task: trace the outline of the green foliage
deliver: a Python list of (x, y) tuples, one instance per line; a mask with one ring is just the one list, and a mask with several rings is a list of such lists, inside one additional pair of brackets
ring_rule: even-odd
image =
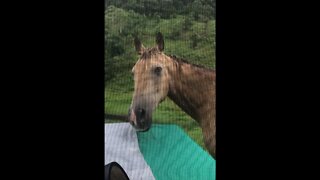
[(113, 6), (127, 10), (132, 10), (140, 14), (148, 16), (153, 16), (158, 15), (162, 18), (173, 18), (179, 15), (192, 15), (195, 19), (200, 21), (204, 18), (215, 19), (215, 0), (106, 0), (106, 7)]
[(185, 31), (190, 30), (191, 27), (193, 23), (191, 17), (187, 16), (184, 18), (183, 26), (183, 30)]

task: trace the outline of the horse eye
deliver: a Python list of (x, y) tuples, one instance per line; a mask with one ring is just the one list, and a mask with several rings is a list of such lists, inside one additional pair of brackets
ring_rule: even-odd
[(162, 68), (160, 67), (156, 67), (154, 70), (154, 71), (157, 75), (161, 75), (160, 74), (162, 70)]

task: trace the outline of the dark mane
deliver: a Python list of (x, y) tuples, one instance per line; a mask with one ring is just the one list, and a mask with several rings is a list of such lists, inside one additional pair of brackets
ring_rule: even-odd
[(202, 65), (195, 64), (191, 63), (184, 59), (176, 56), (174, 55), (169, 55), (170, 59), (171, 58), (180, 64), (182, 63), (191, 65), (192, 66), (202, 69), (209, 71), (216, 71), (213, 69), (209, 68)]
[[(196, 64), (191, 63), (184, 59), (176, 56), (174, 55), (167, 55), (179, 64), (188, 64), (195, 67), (199, 68), (203, 70), (210, 71), (216, 71), (213, 69), (209, 68), (202, 65)], [(144, 51), (141, 55), (140, 57), (142, 60), (149, 59), (152, 55), (160, 53), (162, 53), (155, 47), (151, 48), (149, 48)]]
[(141, 56), (141, 59), (148, 59), (152, 56), (150, 55), (153, 55), (161, 52), (156, 48), (149, 48), (145, 50)]

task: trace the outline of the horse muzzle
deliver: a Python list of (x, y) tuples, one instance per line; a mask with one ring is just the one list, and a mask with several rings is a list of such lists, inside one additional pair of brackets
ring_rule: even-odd
[(138, 131), (148, 131), (151, 126), (151, 118), (149, 118), (149, 117), (146, 110), (142, 108), (129, 108), (128, 117), (130, 124)]

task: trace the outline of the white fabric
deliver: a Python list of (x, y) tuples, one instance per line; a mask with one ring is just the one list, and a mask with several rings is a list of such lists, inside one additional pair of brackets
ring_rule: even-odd
[(126, 172), (130, 179), (131, 180), (155, 180), (151, 170), (144, 159), (143, 155), (141, 153), (139, 148), (137, 136), (135, 131), (132, 126), (128, 123), (114, 123), (110, 124), (105, 124), (105, 164), (107, 164), (114, 161), (121, 165), (121, 166)]

